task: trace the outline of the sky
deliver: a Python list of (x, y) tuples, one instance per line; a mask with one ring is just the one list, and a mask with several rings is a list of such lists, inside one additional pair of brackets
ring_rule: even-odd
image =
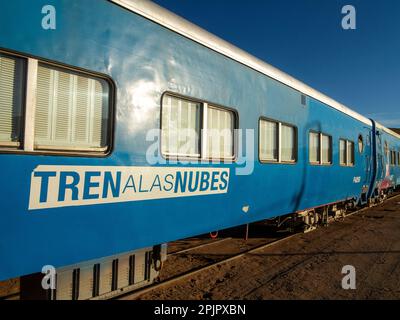
[[(400, 127), (400, 0), (249, 0), (245, 1), (231, 0), (154, 0), (160, 5), (285, 72), (367, 117), (373, 118), (389, 127)], [(341, 12), (344, 5), (353, 5), (356, 11), (356, 30), (346, 30), (342, 29), (342, 19), (346, 16)]]

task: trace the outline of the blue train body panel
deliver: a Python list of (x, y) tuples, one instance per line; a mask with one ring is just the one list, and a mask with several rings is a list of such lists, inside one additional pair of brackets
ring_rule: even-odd
[[(377, 139), (376, 137), (377, 153), (377, 175), (375, 185), (376, 192), (380, 192), (386, 189), (391, 188), (393, 189), (400, 185), (400, 167), (398, 161), (397, 155), (400, 149), (400, 140), (397, 138), (378, 127), (376, 130)], [(392, 151), (396, 151), (395, 155), (391, 155)]]
[[(373, 153), (372, 142), (373, 128), (308, 96), (306, 107), (301, 104), (300, 93), (268, 77), (110, 2), (82, 0), (51, 0), (57, 11), (57, 30), (45, 31), (41, 27), (43, 1), (13, 1), (0, 3), (0, 48), (106, 75), (115, 83), (116, 100), (115, 109), (115, 128), (112, 154), (103, 158), (0, 154), (1, 173), (0, 232), (0, 280), (40, 271), (43, 265), (65, 266), (81, 261), (103, 257), (233, 226), (240, 225), (347, 199), (360, 199), (363, 188), (371, 184)], [(249, 164), (254, 167), (252, 174), (240, 176), (235, 174), (236, 167), (242, 167), (243, 156), (239, 155), (236, 163), (228, 164), (158, 164), (153, 167), (176, 167), (178, 171), (184, 168), (218, 168), (230, 170), (227, 193), (196, 196), (29, 210), (31, 175), (39, 166), (67, 167), (95, 166), (107, 168), (124, 167), (148, 167), (145, 154), (152, 142), (145, 141), (148, 130), (160, 127), (160, 101), (163, 93), (168, 91), (233, 108), (239, 113), (239, 129), (256, 129), (255, 145), (258, 140), (258, 121), (261, 116), (293, 124), (298, 128), (298, 160), (296, 164), (263, 164), (258, 161), (257, 146), (255, 157)], [(333, 164), (329, 166), (310, 166), (308, 152), (308, 137), (310, 129), (331, 135), (333, 144)], [(361, 134), (365, 143), (362, 154), (355, 147), (355, 167), (341, 167), (339, 163), (339, 138), (356, 141)], [(382, 181), (383, 169), (379, 168), (377, 181)], [(388, 134), (389, 143), (400, 143)], [(249, 211), (245, 214), (242, 207), (248, 207)], [(399, 177), (397, 167), (394, 174)]]

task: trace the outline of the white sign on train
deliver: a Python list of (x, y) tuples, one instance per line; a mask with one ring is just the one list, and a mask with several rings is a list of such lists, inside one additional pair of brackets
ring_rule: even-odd
[(228, 193), (230, 171), (229, 168), (195, 168), (163, 167), (117, 167), (81, 166), (39, 166), (32, 172), (29, 205), (29, 210), (74, 206), (92, 205), (110, 203), (137, 201), (207, 195)]

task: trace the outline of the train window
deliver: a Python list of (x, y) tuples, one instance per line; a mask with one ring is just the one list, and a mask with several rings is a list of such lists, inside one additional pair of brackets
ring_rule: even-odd
[(309, 152), (310, 162), (313, 163), (320, 163), (320, 153), (321, 155), (320, 148), (320, 133), (310, 132), (309, 139)]
[(69, 70), (39, 63), (37, 75), (37, 92), (35, 114), (35, 130), (34, 143), (36, 149), (87, 151), (106, 151), (108, 142), (109, 104), (109, 85), (105, 80)]
[(395, 151), (393, 150), (391, 150), (390, 153), (390, 163), (392, 166), (396, 165)]
[(360, 134), (358, 138), (358, 148), (360, 155), (363, 151), (364, 147), (363, 138), (361, 134)]
[(339, 149), (340, 165), (343, 166), (354, 166), (355, 162), (355, 149), (354, 142), (347, 140), (343, 139), (339, 139)]
[(347, 165), (349, 166), (353, 166), (354, 164), (354, 142), (348, 141), (347, 142)]
[(279, 126), (277, 122), (270, 121), (264, 120), (260, 120), (260, 135), (259, 139), (260, 143), (260, 148), (259, 152), (261, 161), (269, 161), (278, 162), (278, 128)]
[(280, 145), (281, 153), (281, 161), (284, 162), (292, 162), (296, 161), (296, 131), (295, 127), (288, 125), (282, 124), (281, 127), (281, 147)]
[(346, 140), (340, 139), (339, 143), (340, 165), (346, 166), (347, 164), (347, 156), (346, 158), (347, 153), (346, 144)]
[(321, 134), (321, 163), (324, 164), (330, 164), (332, 163), (331, 158), (332, 145), (331, 141), (331, 137), (323, 134)]
[(311, 164), (320, 165), (327, 165), (332, 164), (332, 140), (331, 136), (325, 134), (314, 132), (309, 132), (309, 159)]
[(25, 79), (26, 60), (24, 59), (0, 53), (0, 145), (9, 147), (16, 146), (14, 147), (20, 146), (21, 138), (22, 111), (25, 88), (24, 87)]
[(260, 119), (259, 132), (259, 157), (261, 162), (290, 163), (295, 163), (297, 160), (297, 130), (294, 126), (271, 120)]
[(400, 152), (397, 152), (397, 156), (398, 162), (397, 160), (397, 165), (400, 166)]
[(207, 126), (206, 130), (207, 140), (207, 157), (210, 157), (214, 159), (226, 159), (234, 157), (234, 113), (231, 111), (211, 106), (208, 106), (207, 111)]
[(161, 148), (164, 155), (169, 156), (200, 157), (200, 114), (201, 104), (196, 102), (181, 98), (176, 97), (169, 95), (164, 95), (162, 103), (162, 136), (161, 138), (162, 144)]

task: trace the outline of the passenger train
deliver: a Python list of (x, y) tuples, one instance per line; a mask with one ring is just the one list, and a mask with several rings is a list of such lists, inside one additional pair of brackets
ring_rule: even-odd
[[(166, 256), (166, 244), (170, 241), (269, 219), (279, 224), (286, 222), (308, 230), (327, 222), (328, 217), (355, 206), (368, 205), (383, 199), (400, 184), (400, 135), (357, 113), (284, 73), (149, 1), (137, 0), (96, 0), (49, 0), (46, 9), (40, 0), (16, 0), (0, 2), (0, 178), (0, 281), (21, 276), (21, 296), (39, 295), (49, 299), (98, 299), (147, 285), (156, 278)], [(51, 265), (56, 271), (56, 286), (39, 293), (30, 292), (41, 280), (43, 270), (51, 270)], [(53, 19), (51, 27), (45, 28), (46, 19)]]

